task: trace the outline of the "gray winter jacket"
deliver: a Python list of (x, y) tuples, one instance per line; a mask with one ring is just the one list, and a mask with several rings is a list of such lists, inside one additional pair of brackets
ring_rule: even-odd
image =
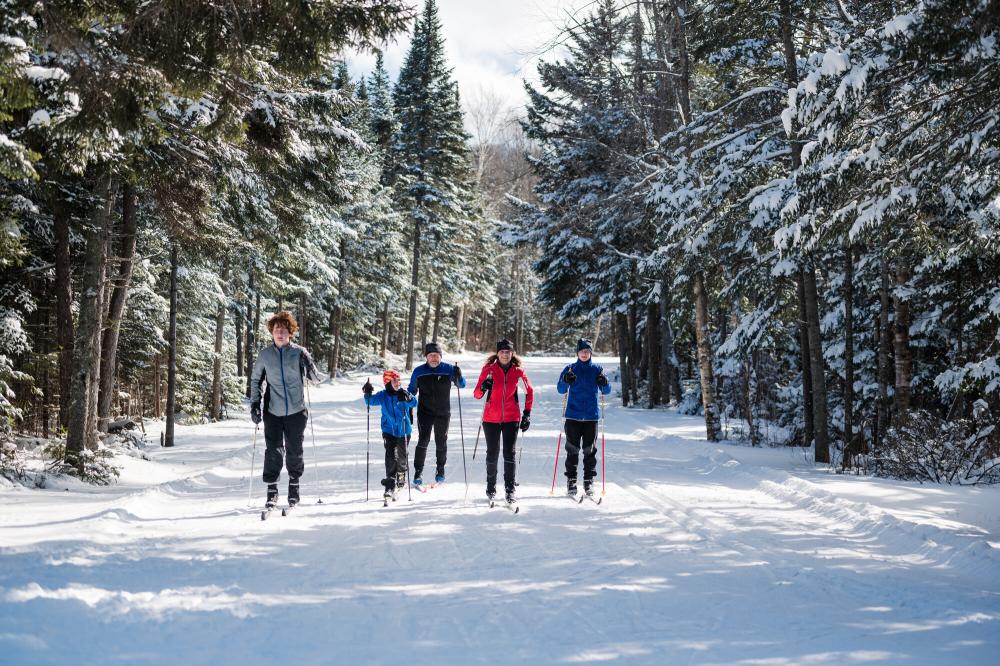
[(318, 373), (309, 353), (301, 346), (291, 343), (280, 348), (272, 344), (259, 351), (251, 376), (251, 404), (257, 403), (261, 398), (261, 381), (267, 381), (266, 409), (272, 414), (278, 416), (285, 416), (298, 413), (307, 408), (304, 390), (304, 378), (318, 382)]

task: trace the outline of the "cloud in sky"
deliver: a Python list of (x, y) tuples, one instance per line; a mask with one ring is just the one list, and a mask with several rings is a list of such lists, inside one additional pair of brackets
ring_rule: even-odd
[[(513, 109), (523, 108), (527, 101), (522, 79), (535, 80), (538, 56), (553, 57), (553, 52), (547, 49), (559, 34), (569, 14), (592, 5), (594, 0), (438, 0), (439, 14), (443, 29), (448, 64), (452, 67), (464, 99), (474, 98), (481, 89), (495, 92)], [(398, 35), (398, 41), (385, 45), (384, 56), (391, 78), (395, 81), (409, 45), (410, 34)], [(367, 75), (374, 67), (374, 54), (357, 53), (349, 56), (348, 64), (353, 77)]]

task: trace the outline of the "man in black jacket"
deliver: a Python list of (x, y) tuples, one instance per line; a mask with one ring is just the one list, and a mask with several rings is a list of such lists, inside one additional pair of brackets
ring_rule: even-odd
[(424, 354), (427, 361), (413, 370), (407, 391), (418, 397), (417, 420), (419, 434), (414, 456), (414, 476), (413, 483), (418, 486), (422, 484), (422, 472), (432, 431), (434, 435), (436, 447), (436, 468), (435, 483), (442, 483), (445, 479), (445, 467), (447, 455), (447, 435), (450, 422), (450, 392), (452, 384), (463, 389), (467, 384), (458, 366), (441, 362), (442, 351), (437, 342), (429, 342), (425, 347)]

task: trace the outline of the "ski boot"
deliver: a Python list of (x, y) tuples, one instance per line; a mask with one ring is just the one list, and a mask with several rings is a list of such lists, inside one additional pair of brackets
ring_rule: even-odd
[(413, 485), (419, 487), (423, 485), (423, 481), (419, 475), (413, 479)]
[(487, 489), (486, 494), (487, 499), (490, 507), (493, 507), (495, 503), (495, 498), (496, 494), (495, 490)]
[(278, 499), (278, 488), (276, 483), (268, 484), (265, 507), (268, 509), (273, 509), (277, 505)]
[(585, 479), (584, 482), (584, 492), (587, 496), (594, 497), (593, 482), (591, 479)]
[(505, 496), (505, 500), (508, 505), (512, 505), (516, 504), (515, 490), (511, 489), (506, 491)]
[(298, 479), (294, 481), (289, 481), (288, 490), (288, 503), (289, 507), (295, 506), (300, 501), (299, 488), (299, 484)]
[(440, 484), (444, 482), (445, 481), (445, 477), (444, 475), (439, 473), (440, 474), (436, 474), (435, 479), (435, 484)]
[(574, 499), (577, 495), (577, 480), (574, 478), (568, 478), (567, 483), (567, 496), (574, 497)]

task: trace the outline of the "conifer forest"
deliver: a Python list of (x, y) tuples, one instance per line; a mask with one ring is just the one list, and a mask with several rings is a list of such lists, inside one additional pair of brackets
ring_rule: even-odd
[[(325, 375), (398, 363), (410, 371), (429, 340), (452, 350), (489, 351), (506, 336), (520, 353), (563, 353), (582, 336), (616, 360), (616, 404), (638, 410), (674, 409), (703, 418), (705, 438), (808, 449), (815, 460), (878, 475), (969, 484), (998, 480), (1000, 375), (1000, 4), (995, 0), (595, 0), (564, 20), (558, 39), (524, 83), (529, 103), (511, 118), (471, 108), (447, 58), (436, 0), (359, 0), (355, 2), (0, 0), (0, 437), (7, 466), (18, 455), (15, 438), (55, 441), (67, 470), (82, 470), (108, 431), (124, 421), (165, 419), (161, 445), (173, 446), (176, 426), (245, 417), (253, 358), (270, 339), (264, 322), (276, 310), (294, 312), (299, 338)], [(401, 40), (410, 44), (397, 77), (378, 59), (374, 71), (352, 76), (349, 57)]]

